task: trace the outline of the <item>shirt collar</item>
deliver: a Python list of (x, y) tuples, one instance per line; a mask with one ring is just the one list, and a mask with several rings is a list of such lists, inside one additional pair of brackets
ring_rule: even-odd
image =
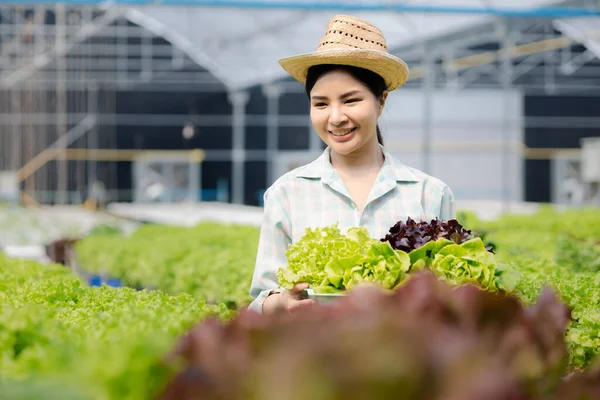
[[(323, 181), (327, 181), (331, 179), (335, 171), (330, 162), (330, 147), (327, 147), (317, 159), (310, 163), (298, 169), (295, 175), (297, 178), (320, 179)], [(412, 171), (406, 166), (394, 158), (383, 146), (379, 145), (384, 155), (385, 159), (382, 169), (382, 177), (394, 179), (398, 182), (418, 182), (418, 179)]]

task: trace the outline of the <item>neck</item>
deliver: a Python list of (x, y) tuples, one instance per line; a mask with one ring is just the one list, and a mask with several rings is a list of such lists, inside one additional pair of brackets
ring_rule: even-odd
[(362, 174), (379, 170), (383, 164), (384, 160), (383, 154), (377, 141), (367, 144), (355, 152), (348, 154), (339, 154), (333, 151), (330, 152), (330, 158), (333, 168), (347, 175), (362, 175)]

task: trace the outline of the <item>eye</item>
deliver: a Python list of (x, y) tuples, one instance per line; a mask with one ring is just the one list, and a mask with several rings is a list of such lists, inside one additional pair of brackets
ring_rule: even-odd
[(347, 103), (352, 103), (360, 101), (360, 99), (350, 99), (345, 102)]
[(326, 103), (320, 102), (319, 103), (315, 103), (314, 106), (315, 107), (322, 107), (326, 106)]

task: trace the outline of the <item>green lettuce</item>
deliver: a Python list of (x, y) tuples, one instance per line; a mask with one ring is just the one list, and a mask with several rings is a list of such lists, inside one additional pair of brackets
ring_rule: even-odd
[(361, 227), (350, 228), (346, 235), (342, 234), (336, 224), (328, 227), (308, 228), (304, 237), (289, 248), (286, 254), (288, 258), (287, 268), (280, 268), (278, 275), (280, 286), (289, 289), (299, 282), (307, 282), (318, 293), (334, 293), (349, 290), (361, 283), (370, 283), (377, 284), (385, 289), (394, 289), (400, 286), (410, 272), (427, 268), (431, 270), (439, 277), (453, 284), (476, 283), (488, 290), (513, 292), (519, 281), (521, 275), (508, 264), (499, 264), (494, 254), (488, 251), (481, 238), (476, 237), (459, 244), (445, 238), (440, 238), (408, 253), (398, 249), (393, 249), (389, 242), (372, 239), (365, 228)]
[(469, 240), (461, 244), (457, 244), (449, 240), (442, 238), (428, 243), (422, 247), (409, 253), (412, 265), (410, 270), (417, 270), (425, 268), (429, 268), (439, 277), (449, 282), (457, 285), (469, 283), (475, 283), (491, 291), (503, 291), (512, 292), (516, 287), (520, 278), (520, 273), (509, 264), (500, 264), (494, 254), (488, 251), (482, 239), (477, 237)]
[(280, 285), (285, 288), (292, 288), (296, 282), (308, 282), (314, 290), (321, 293), (333, 293), (350, 289), (355, 286), (362, 283), (377, 283), (385, 289), (392, 289), (400, 283), (410, 268), (410, 259), (407, 253), (400, 251), (394, 251), (388, 243), (381, 242), (370, 237), (365, 227), (351, 227), (346, 234), (342, 234), (337, 224), (332, 226), (316, 228), (307, 228), (306, 233), (299, 241), (290, 246), (286, 254), (288, 261), (287, 268), (280, 268), (278, 275)]

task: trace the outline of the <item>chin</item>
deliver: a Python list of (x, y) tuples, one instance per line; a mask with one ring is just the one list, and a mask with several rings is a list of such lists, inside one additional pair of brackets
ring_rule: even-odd
[(350, 140), (350, 141), (342, 143), (336, 142), (331, 143), (330, 142), (329, 147), (338, 154), (343, 155), (348, 155), (360, 150), (361, 146), (357, 145), (353, 140)]

